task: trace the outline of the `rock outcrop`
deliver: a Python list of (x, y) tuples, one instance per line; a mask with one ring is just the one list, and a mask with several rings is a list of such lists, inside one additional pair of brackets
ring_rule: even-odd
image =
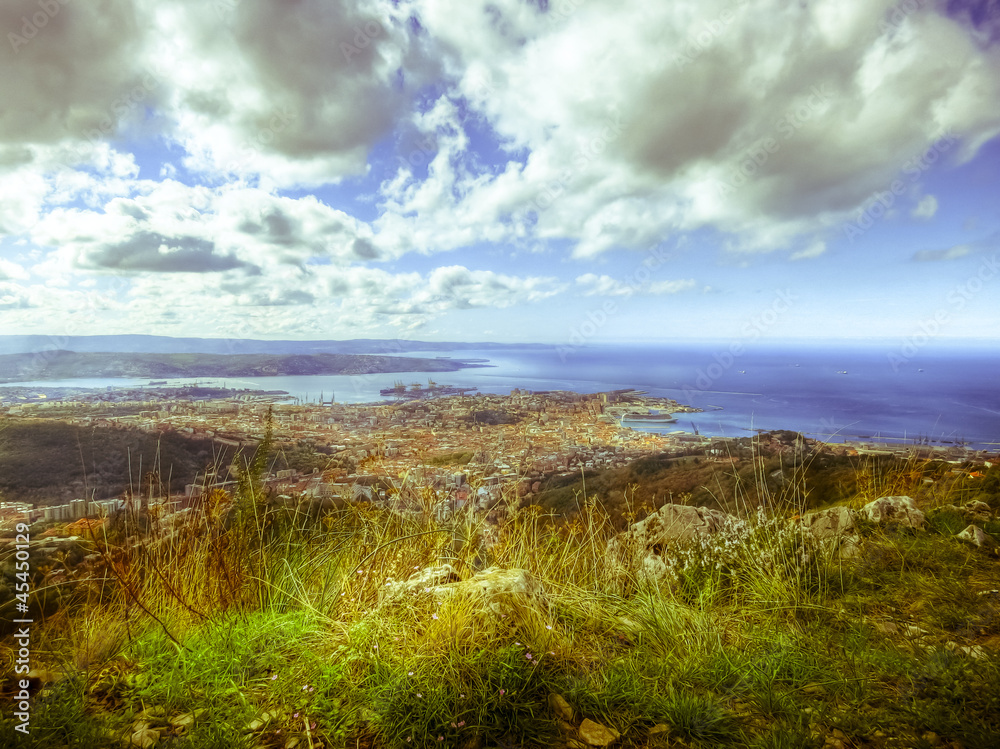
[(716, 533), (731, 523), (741, 522), (736, 518), (720, 511), (702, 507), (673, 504), (665, 504), (659, 510), (633, 525), (610, 541), (608, 547), (609, 559), (637, 566), (642, 576), (651, 580), (660, 580), (667, 574), (668, 567), (663, 557), (666, 550), (672, 543), (689, 541)]
[(993, 545), (993, 541), (991, 537), (986, 534), (982, 529), (977, 526), (971, 524), (955, 536), (957, 538), (978, 547), (989, 547)]
[(477, 600), (479, 605), (497, 615), (509, 616), (528, 608), (544, 613), (548, 612), (549, 601), (541, 582), (531, 573), (525, 570), (492, 567), (464, 580), (451, 565), (446, 564), (416, 572), (408, 580), (387, 586), (384, 600), (397, 599), (402, 596), (429, 595), (438, 600), (443, 600), (457, 596), (465, 596)]
[(924, 527), (925, 519), (924, 513), (916, 508), (911, 498), (907, 496), (888, 496), (879, 498), (865, 505), (861, 511), (862, 515), (871, 521), (882, 525), (890, 523), (919, 530)]

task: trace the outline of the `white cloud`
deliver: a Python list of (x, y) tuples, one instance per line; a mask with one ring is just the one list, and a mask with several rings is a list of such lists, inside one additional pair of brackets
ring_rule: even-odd
[(635, 294), (660, 295), (675, 294), (695, 288), (697, 284), (694, 279), (666, 280), (643, 284), (628, 284), (606, 275), (598, 275), (591, 273), (580, 275), (575, 280), (577, 285), (584, 287), (583, 296), (631, 296)]
[(974, 250), (968, 245), (957, 245), (946, 249), (917, 251), (913, 256), (914, 261), (928, 262), (945, 261), (957, 259), (967, 256)]
[(446, 67), (464, 95), (518, 157), (497, 174), (484, 170), (431, 175), (447, 204), (410, 202), (390, 206), (385, 222), (399, 235), (414, 226), (415, 247), (428, 251), (466, 244), (474, 220), (504, 226), (510, 238), (532, 233), (541, 238), (575, 240), (577, 256), (588, 257), (617, 246), (642, 247), (676, 233), (711, 225), (736, 237), (732, 249), (763, 251), (784, 248), (829, 229), (895, 177), (946, 129), (959, 134), (968, 151), (1000, 131), (1000, 116), (991, 103), (1000, 96), (1000, 61), (995, 53), (980, 49), (961, 26), (927, 6), (898, 20), (891, 16), (892, 2), (791, 5), (775, 2), (737, 9), (730, 21), (719, 22), (734, 6), (729, 2), (651, 3), (592, 0), (556, 23), (529, 3), (471, 0), (458, 11), (442, 0), (416, 1), (422, 23), (446, 55)]
[(790, 255), (790, 259), (795, 260), (814, 259), (824, 254), (827, 249), (826, 243), (822, 241), (815, 241), (807, 247)]
[(187, 168), (223, 175), (251, 176), (258, 174), (274, 184), (325, 184), (347, 175), (364, 173), (369, 148), (392, 129), (396, 117), (407, 109), (412, 91), (426, 79), (425, 67), (394, 6), (386, 0), (352, 1), (301, 0), (293, 9), (265, 0), (242, 0), (220, 18), (200, 5), (167, 0), (150, 10), (155, 30), (150, 48), (153, 58), (173, 61), (163, 75), (171, 96), (166, 116), (170, 119), (170, 134), (188, 150)]
[(910, 215), (915, 218), (929, 219), (935, 215), (938, 209), (938, 203), (937, 198), (933, 195), (925, 195), (919, 202), (915, 208), (911, 211)]
[(28, 274), (23, 267), (11, 261), (0, 257), (0, 281), (17, 280), (23, 280), (28, 278)]

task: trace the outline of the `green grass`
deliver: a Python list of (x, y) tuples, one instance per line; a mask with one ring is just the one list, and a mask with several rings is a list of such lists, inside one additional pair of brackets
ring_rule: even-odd
[[(439, 524), (427, 516), (409, 518), (367, 507), (350, 507), (315, 523), (268, 505), (250, 467), (231, 512), (219, 496), (173, 541), (152, 527), (134, 549), (107, 547), (89, 582), (68, 584), (63, 608), (38, 625), (32, 640), (40, 663), (72, 674), (34, 695), (32, 736), (21, 747), (116, 747), (142, 715), (202, 712), (187, 734), (170, 740), (175, 748), (280, 746), (297, 737), (302, 747), (565, 747), (566, 730), (550, 707), (550, 695), (561, 694), (574, 710), (574, 729), (585, 718), (620, 732), (621, 747), (821, 747), (831, 735), (869, 747), (919, 746), (928, 730), (969, 749), (1000, 744), (1000, 597), (979, 594), (996, 586), (1000, 568), (996, 556), (953, 539), (945, 523), (920, 534), (865, 526), (858, 557), (842, 561), (794, 531), (781, 514), (745, 513), (744, 522), (704, 543), (677, 544), (669, 550), (672, 572), (659, 582), (645, 579), (627, 549), (607, 553), (614, 525), (598, 504), (585, 502), (576, 521), (555, 528), (536, 507), (518, 511), (491, 529), (472, 516)], [(464, 576), (473, 575), (485, 556), (501, 568), (528, 570), (544, 587), (546, 604), (538, 607), (514, 596), (490, 608), (472, 592), (443, 599), (422, 591), (401, 598), (388, 596), (385, 586), (447, 560)], [(10, 714), (0, 716), (0, 736), (13, 736)]]

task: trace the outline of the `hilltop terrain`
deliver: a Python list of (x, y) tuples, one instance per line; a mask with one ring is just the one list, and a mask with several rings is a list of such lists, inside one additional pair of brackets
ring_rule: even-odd
[(14, 354), (0, 355), (0, 382), (9, 382), (50, 379), (121, 377), (138, 378), (227, 377), (253, 377), (299, 375), (350, 375), (378, 373), (455, 371), (472, 365), (453, 360), (369, 355), (365, 354), (304, 354), (286, 355), (264, 354), (164, 354), (116, 352), (78, 352), (58, 350), (35, 354)]

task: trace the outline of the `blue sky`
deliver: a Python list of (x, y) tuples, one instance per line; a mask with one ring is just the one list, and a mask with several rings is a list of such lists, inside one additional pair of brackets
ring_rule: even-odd
[(832, 338), (910, 340), (932, 328), (934, 340), (998, 340), (1000, 326), (1000, 20), (985, 2), (834, 0), (792, 5), (781, 0), (561, 0), (305, 0), (291, 5), (264, 0), (110, 0), (102, 5), (9, 0), (0, 7), (0, 98), (0, 332), (63, 335), (146, 333), (181, 336), (313, 339), (369, 337), (580, 344), (620, 340)]

